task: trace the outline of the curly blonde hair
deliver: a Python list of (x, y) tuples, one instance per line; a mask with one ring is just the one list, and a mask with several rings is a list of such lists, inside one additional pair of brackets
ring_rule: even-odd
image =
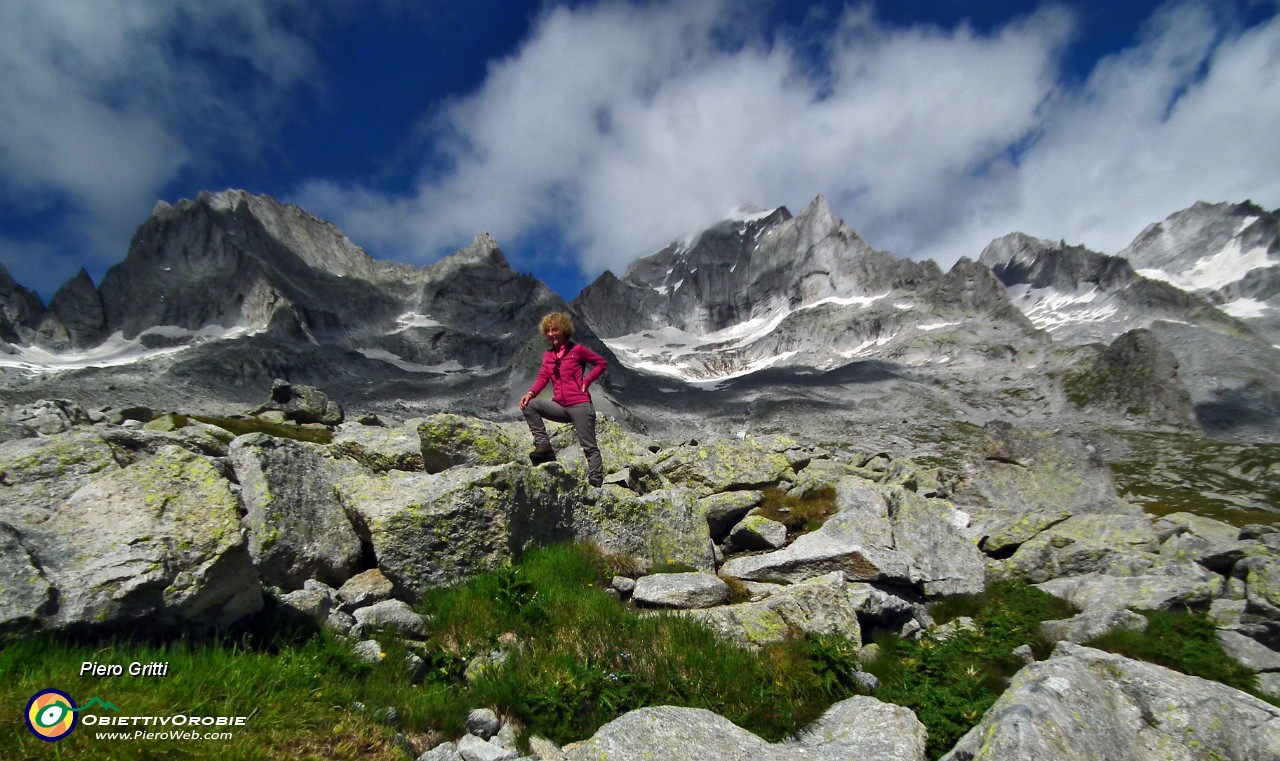
[(559, 330), (567, 340), (573, 336), (574, 332), (574, 327), (571, 318), (567, 314), (559, 312), (554, 312), (545, 316), (540, 323), (540, 332), (545, 336), (548, 330), (554, 328)]

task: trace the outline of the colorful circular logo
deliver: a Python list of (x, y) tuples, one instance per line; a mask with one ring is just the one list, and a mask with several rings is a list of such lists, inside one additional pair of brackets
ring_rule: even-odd
[(28, 703), (25, 717), (28, 728), (38, 738), (51, 742), (61, 740), (71, 733), (77, 722), (77, 707), (73, 699), (66, 693), (56, 689), (45, 689), (34, 695)]

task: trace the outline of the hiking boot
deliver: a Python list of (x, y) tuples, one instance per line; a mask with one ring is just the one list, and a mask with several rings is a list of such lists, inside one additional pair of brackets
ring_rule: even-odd
[(533, 465), (539, 465), (556, 460), (555, 450), (549, 445), (536, 445), (534, 449), (529, 453), (529, 459)]
[(603, 484), (603, 476), (591, 476), (588, 480), (589, 486), (596, 488), (601, 488)]

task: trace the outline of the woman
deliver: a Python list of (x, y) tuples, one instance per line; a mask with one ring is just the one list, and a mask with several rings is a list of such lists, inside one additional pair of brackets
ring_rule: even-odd
[[(541, 321), (540, 330), (550, 343), (550, 347), (544, 355), (540, 370), (532, 386), (518, 403), (533, 435), (535, 447), (530, 454), (531, 461), (536, 464), (553, 460), (555, 456), (543, 420), (547, 419), (557, 422), (573, 424), (587, 461), (588, 481), (594, 488), (603, 484), (603, 468), (596, 440), (594, 407), (588, 391), (589, 386), (604, 373), (607, 363), (601, 356), (585, 346), (570, 341), (575, 329), (568, 315), (557, 312), (549, 314)], [(535, 398), (549, 382), (554, 386), (551, 400)], [(584, 376), (584, 364), (591, 364), (592, 370)]]

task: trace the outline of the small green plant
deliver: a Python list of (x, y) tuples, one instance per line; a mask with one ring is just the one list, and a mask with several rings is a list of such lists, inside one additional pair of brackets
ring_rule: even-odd
[(741, 580), (730, 576), (720, 575), (719, 577), (729, 587), (729, 596), (727, 600), (727, 604), (735, 604), (750, 601), (752, 596), (745, 583)]
[(1046, 593), (1017, 581), (995, 583), (982, 595), (951, 597), (932, 606), (931, 611), (939, 622), (964, 615), (974, 619), (973, 629), (960, 629), (946, 639), (903, 639), (896, 636), (876, 637), (882, 655), (864, 668), (881, 682), (876, 698), (911, 708), (928, 730), (928, 754), (935, 760), (948, 750), (973, 726), (1007, 686), (1008, 679), (1024, 665), (1010, 653), (1024, 643), (1044, 654), (1048, 648), (1036, 635), (1039, 622), (1071, 615), (1070, 607)]
[[(445, 648), (465, 656), (495, 650), (504, 634), (513, 635), (520, 645), (508, 648), (507, 660), (470, 684), (448, 686), (455, 702), (465, 706), (488, 705), (517, 720), (524, 730), (563, 743), (588, 737), (601, 725), (627, 711), (645, 706), (667, 704), (708, 708), (765, 737), (779, 741), (818, 716), (834, 700), (853, 694), (846, 671), (852, 667), (852, 645), (829, 638), (819, 644), (798, 638), (754, 653), (730, 644), (696, 621), (681, 615), (639, 615), (601, 590), (608, 567), (603, 557), (583, 546), (565, 545), (539, 549), (522, 558), (516, 571), (503, 567), (460, 586), (428, 595), (422, 606), (432, 619), (428, 649)], [(532, 583), (533, 597), (501, 593), (513, 573)], [(430, 725), (448, 733), (447, 716)], [(541, 615), (528, 616), (529, 600)]]
[(1257, 676), (1226, 654), (1217, 637), (1216, 628), (1204, 615), (1174, 610), (1139, 611), (1148, 621), (1148, 625), (1143, 632), (1114, 631), (1088, 642), (1089, 646), (1165, 666), (1184, 673), (1220, 682), (1232, 687), (1257, 694)]
[(605, 577), (610, 579), (616, 576), (620, 576), (634, 579), (647, 574), (647, 566), (637, 557), (630, 555), (600, 552), (599, 557), (599, 564)]
[(835, 487), (828, 485), (809, 490), (801, 494), (786, 493), (775, 487), (764, 489), (762, 504), (757, 509), (757, 513), (771, 520), (781, 523), (787, 527), (788, 534), (811, 532), (821, 527), (825, 521), (838, 511)]
[(811, 669), (823, 691), (834, 699), (858, 691), (859, 685), (854, 676), (860, 668), (859, 650), (848, 638), (839, 635), (810, 633), (803, 638), (801, 646)]

